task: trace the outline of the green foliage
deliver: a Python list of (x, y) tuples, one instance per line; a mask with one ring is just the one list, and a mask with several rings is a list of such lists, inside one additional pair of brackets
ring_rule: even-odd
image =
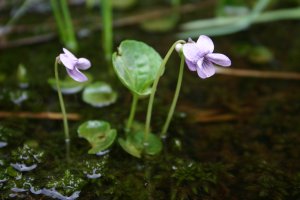
[(289, 190), (292, 185), (292, 183), (287, 174), (264, 161), (260, 161), (254, 166), (249, 165), (248, 167), (244, 169), (243, 173), (245, 174), (244, 181), (245, 179), (246, 184), (243, 184), (248, 192), (247, 193), (249, 198), (262, 199), (276, 199), (274, 200), (288, 199), (289, 194)]
[(221, 187), (219, 181), (225, 167), (217, 163), (215, 164), (206, 164), (198, 163), (191, 161), (177, 159), (176, 164), (172, 166), (173, 171), (172, 177), (176, 183), (174, 195), (178, 195), (181, 196), (177, 199), (184, 199), (190, 196), (201, 197), (199, 196), (206, 197), (204, 196), (214, 197), (218, 196), (219, 191)]
[(136, 0), (121, 0), (123, 1), (117, 0), (112, 0), (112, 6), (116, 9), (118, 9), (123, 10), (128, 9), (132, 7), (136, 4), (137, 4), (138, 1)]
[(17, 79), (19, 83), (20, 86), (22, 87), (26, 87), (28, 84), (28, 78), (27, 71), (24, 65), (23, 64), (19, 64), (17, 71)]
[(113, 53), (113, 63), (114, 69), (122, 83), (131, 91), (136, 94), (140, 96), (149, 95), (151, 91), (151, 87), (158, 73), (159, 68), (162, 62), (162, 58), (160, 56), (153, 48), (142, 42), (131, 40), (124, 40), (118, 48), (118, 52)]
[[(16, 199), (18, 196), (22, 196), (30, 194), (29, 193), (30, 187), (32, 186), (35, 179), (33, 177), (29, 176), (25, 176), (21, 173), (15, 170), (13, 167), (10, 166), (6, 168), (0, 168), (0, 198), (3, 199), (9, 199), (9, 197), (13, 197), (13, 195)], [(16, 189), (20, 189), (20, 191), (18, 192), (13, 190), (12, 188)]]
[(110, 147), (113, 143), (117, 135), (117, 131), (115, 129), (111, 129), (109, 123), (104, 121), (96, 120), (89, 120), (80, 125), (78, 129), (77, 129), (79, 137), (85, 138), (90, 143), (92, 147), (88, 152), (90, 154), (95, 154), (105, 150)]
[(143, 152), (147, 155), (156, 155), (160, 153), (163, 145), (159, 137), (151, 133), (149, 133), (147, 140), (148, 141), (144, 141), (144, 135), (143, 131), (137, 131), (139, 132), (130, 133), (126, 138), (126, 139), (119, 138), (118, 142), (125, 151), (132, 155), (136, 157), (141, 158)]
[(114, 91), (113, 90), (110, 85), (104, 82), (97, 82), (87, 86), (84, 90), (82, 96), (83, 101), (93, 106), (98, 107), (102, 107), (107, 106), (115, 102), (117, 98), (117, 93)]
[(26, 145), (22, 146), (24, 147), (20, 147), (16, 149), (18, 150), (12, 151), (11, 155), (12, 159), (11, 157), (13, 163), (17, 163), (21, 164), (30, 165), (37, 164), (42, 162), (44, 156), (44, 152), (35, 150)]
[(85, 181), (79, 177), (73, 174), (68, 170), (66, 170), (63, 177), (60, 178), (56, 177), (52, 177), (52, 179), (46, 184), (46, 188), (49, 189), (55, 188), (55, 190), (56, 190), (62, 194), (68, 196), (73, 194), (74, 192), (79, 191), (80, 191), (83, 186), (85, 185)]
[(56, 22), (61, 40), (67, 48), (76, 51), (78, 48), (77, 40), (76, 39), (71, 17), (68, 6), (67, 0), (51, 0), (51, 5)]
[[(105, 176), (107, 172), (107, 169), (108, 155), (104, 155), (99, 158), (95, 159), (85, 160), (82, 165), (83, 171), (84, 174), (89, 178), (99, 178)], [(93, 177), (90, 177), (94, 175), (97, 175)]]
[[(66, 76), (65, 79), (59, 81), (60, 87), (63, 94), (72, 94), (80, 92), (81, 90), (93, 80), (93, 78), (91, 74), (86, 73), (85, 75), (88, 77), (88, 81), (82, 82), (78, 82), (74, 80), (69, 76)], [(49, 77), (48, 82), (53, 89), (57, 90), (56, 87), (56, 79), (54, 78), (50, 78)]]

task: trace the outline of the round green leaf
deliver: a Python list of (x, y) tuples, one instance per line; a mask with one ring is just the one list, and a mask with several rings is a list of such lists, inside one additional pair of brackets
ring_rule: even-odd
[[(78, 82), (72, 79), (72, 78), (68, 76), (67, 75), (65, 79), (61, 80), (60, 79), (60, 84), (61, 90), (63, 94), (72, 94), (77, 93), (80, 91), (88, 84), (92, 81), (92, 77), (90, 74), (86, 73), (85, 75), (88, 77), (88, 81), (84, 82)], [(55, 78), (52, 78), (48, 79), (48, 82), (54, 90), (57, 90), (56, 85), (56, 80)]]
[(138, 158), (141, 158), (142, 149), (141, 148), (137, 148), (133, 142), (131, 140), (127, 139), (125, 140), (121, 138), (119, 138), (118, 141), (120, 145), (123, 149), (124, 150), (131, 155)]
[(117, 93), (114, 91), (112, 89), (110, 85), (106, 83), (102, 82), (97, 82), (87, 86), (84, 90), (82, 95), (83, 101), (93, 106), (98, 107), (102, 107), (107, 106), (115, 102), (117, 98)]
[(148, 155), (156, 155), (160, 153), (162, 149), (163, 145), (159, 137), (155, 135), (150, 133), (148, 137), (148, 139), (145, 146), (145, 153)]
[(91, 121), (87, 121), (80, 125), (78, 129), (78, 133), (79, 137), (85, 138), (91, 145), (93, 147), (89, 150), (88, 154), (95, 154), (97, 153), (105, 150), (112, 145), (117, 135), (117, 133), (115, 129), (111, 129), (109, 123), (105, 121), (95, 120), (89, 120)]
[(120, 45), (117, 52), (114, 53), (112, 58), (113, 62), (114, 69), (122, 83), (130, 90), (140, 96), (150, 94), (152, 85), (158, 73), (162, 60), (160, 56), (153, 48), (142, 42), (131, 40), (124, 40)]
[(148, 155), (156, 155), (161, 152), (163, 146), (161, 141), (159, 137), (151, 133), (148, 134), (148, 136), (147, 141), (144, 141), (144, 135), (143, 131), (139, 131), (139, 132), (130, 133), (127, 135), (129, 135), (126, 139), (126, 140), (120, 138), (118, 141), (121, 146), (125, 151), (134, 156), (140, 158), (142, 153), (144, 153)]

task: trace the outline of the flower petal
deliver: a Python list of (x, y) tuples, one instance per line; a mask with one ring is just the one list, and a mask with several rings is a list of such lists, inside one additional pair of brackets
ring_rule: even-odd
[(208, 53), (212, 53), (214, 49), (214, 45), (212, 41), (208, 36), (202, 35), (198, 38), (198, 39), (196, 44), (199, 50), (199, 53), (202, 55), (204, 55)]
[(202, 78), (206, 78), (210, 77), (215, 74), (215, 68), (213, 64), (213, 63), (208, 60), (204, 59), (200, 59), (197, 63), (197, 71), (198, 75)]
[(218, 53), (210, 53), (212, 54), (208, 54), (204, 57), (208, 60), (218, 65), (220, 65), (226, 67), (230, 66), (231, 65), (231, 61), (226, 55)]
[(91, 64), (89, 60), (85, 58), (79, 58), (77, 63), (75, 67), (79, 69), (85, 70), (91, 67)]
[(185, 61), (190, 71), (196, 71), (197, 69), (197, 64), (195, 64), (195, 63), (190, 61), (186, 59), (185, 60)]
[(197, 47), (196, 43), (187, 43), (183, 45), (183, 53), (186, 59), (192, 62), (196, 62), (201, 58), (198, 53), (199, 51), (198, 47)]
[(74, 69), (75, 63), (76, 65), (77, 60), (70, 59), (70, 57), (68, 55), (64, 54), (60, 54), (59, 57), (60, 61), (62, 62), (64, 66), (71, 70)]
[(72, 70), (71, 70), (67, 68), (66, 69), (68, 73), (71, 78), (78, 82), (83, 82), (88, 80), (88, 78), (76, 68), (75, 68)]
[(63, 48), (64, 53), (71, 59), (73, 60), (77, 60), (77, 59), (70, 51), (65, 48)]

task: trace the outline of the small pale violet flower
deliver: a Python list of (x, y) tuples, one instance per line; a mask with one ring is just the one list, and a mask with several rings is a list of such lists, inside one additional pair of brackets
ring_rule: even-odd
[(214, 64), (221, 65), (219, 66), (227, 67), (231, 65), (231, 61), (228, 57), (223, 54), (217, 53), (213, 53), (214, 47), (214, 45), (212, 41), (208, 36), (202, 35), (198, 38), (197, 42), (192, 41), (194, 40), (189, 39), (188, 43), (184, 44), (183, 47), (183, 52), (187, 66), (188, 66), (189, 70), (193, 71), (197, 71), (199, 77), (204, 79), (209, 77), (215, 74), (215, 69)]
[(64, 53), (60, 54), (59, 57), (60, 62), (66, 67), (67, 72), (72, 79), (79, 82), (83, 82), (88, 80), (88, 78), (81, 72), (78, 70), (85, 70), (91, 67), (91, 64), (89, 60), (85, 58), (76, 58), (71, 52), (64, 48), (63, 49)]

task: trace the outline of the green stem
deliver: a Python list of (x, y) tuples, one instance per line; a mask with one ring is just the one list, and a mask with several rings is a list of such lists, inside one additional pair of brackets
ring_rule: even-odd
[(103, 46), (106, 60), (109, 61), (111, 61), (112, 49), (113, 38), (112, 34), (112, 9), (111, 0), (101, 0), (101, 4), (102, 11), (101, 9), (102, 15), (103, 33)]
[(77, 50), (77, 44), (75, 36), (75, 34), (74, 30), (70, 13), (68, 7), (67, 1), (65, 0), (59, 0), (60, 2), (61, 7), (64, 20), (65, 30), (67, 34), (67, 44), (66, 44), (69, 48), (73, 50)]
[(69, 130), (67, 118), (66, 111), (65, 107), (61, 90), (59, 81), (58, 70), (58, 63), (56, 59), (54, 68), (55, 74), (56, 84), (59, 100), (60, 105), (62, 114), (63, 116), (63, 121), (65, 137), (66, 149), (66, 157), (69, 162), (70, 143)]
[(163, 73), (165, 69), (165, 66), (171, 54), (175, 48), (175, 46), (179, 43), (185, 43), (185, 41), (181, 40), (179, 40), (175, 42), (171, 47), (164, 58), (160, 66), (159, 71), (154, 82), (152, 87), (150, 96), (147, 110), (146, 121), (145, 129), (144, 134), (144, 142), (147, 141), (149, 132), (150, 131), (150, 127), (152, 111), (153, 106), (154, 98), (159, 80)]
[(136, 110), (138, 99), (139, 96), (137, 94), (133, 93), (133, 98), (131, 106), (130, 114), (127, 122), (126, 128), (126, 132), (130, 131), (130, 129), (132, 125)]
[(60, 37), (60, 39), (61, 39), (63, 43), (67, 43), (67, 38), (65, 30), (64, 32), (64, 27), (63, 16), (62, 18), (61, 13), (59, 7), (57, 3), (57, 0), (51, 0), (51, 4), (53, 13), (56, 21)]
[(165, 123), (161, 132), (161, 137), (165, 137), (170, 123), (175, 110), (175, 109), (179, 95), (182, 83), (184, 67), (184, 57), (182, 53), (180, 53), (180, 55), (181, 59), (179, 72), (177, 84), (175, 92), (172, 103), (171, 104), (167, 117)]

